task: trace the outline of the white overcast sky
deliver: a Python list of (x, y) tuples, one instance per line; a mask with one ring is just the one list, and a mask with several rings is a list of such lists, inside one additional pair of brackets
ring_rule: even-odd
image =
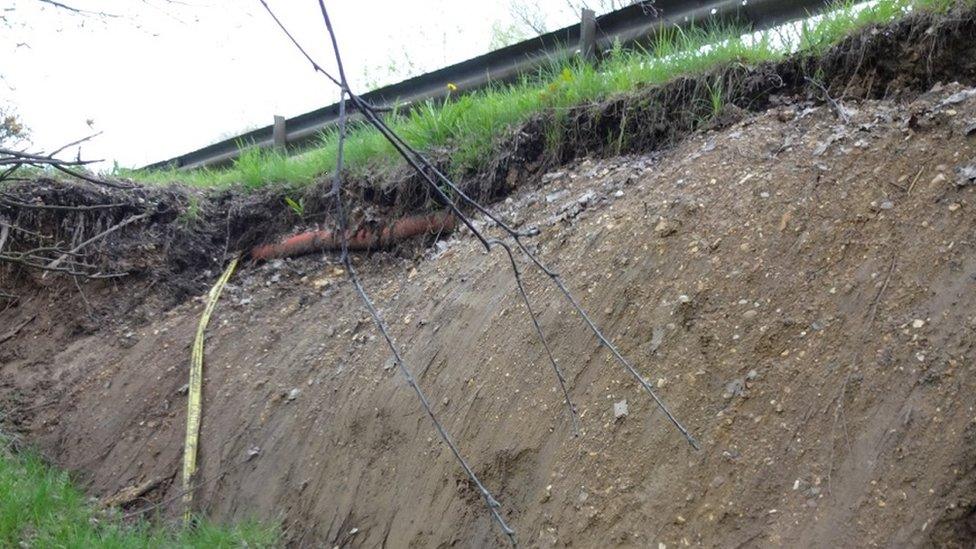
[[(9, 22), (0, 24), (0, 103), (13, 106), (31, 130), (34, 148), (50, 150), (93, 132), (87, 122), (103, 134), (82, 149), (83, 157), (116, 161), (124, 167), (134, 167), (175, 156), (254, 127), (269, 125), (274, 114), (293, 116), (335, 102), (338, 91), (321, 76), (316, 75), (268, 17), (256, 0), (181, 0), (172, 5), (163, 0), (60, 0), (70, 6), (120, 15), (113, 18), (76, 16), (34, 0), (0, 0), (0, 12)], [(370, 80), (398, 81), (406, 74), (388, 75), (386, 67), (392, 62), (399, 72), (421, 73), (488, 52), (493, 23), (507, 24), (511, 20), (508, 1), (440, 0), (333, 0), (327, 2), (350, 78), (361, 91)], [(269, 0), (269, 4), (316, 59), (331, 66), (332, 54), (315, 0)], [(572, 24), (574, 18), (562, 0), (540, 0), (551, 28)], [(364, 77), (364, 68), (371, 68), (369, 78)], [(413, 61), (412, 71), (403, 59)]]

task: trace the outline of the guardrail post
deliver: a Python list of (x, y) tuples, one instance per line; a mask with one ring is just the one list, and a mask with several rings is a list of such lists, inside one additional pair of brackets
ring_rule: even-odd
[(583, 7), (581, 15), (580, 40), (579, 48), (581, 57), (588, 62), (594, 62), (596, 59), (596, 24), (595, 11)]
[(286, 121), (285, 117), (275, 114), (272, 134), (273, 140), (273, 148), (284, 153), (286, 146)]

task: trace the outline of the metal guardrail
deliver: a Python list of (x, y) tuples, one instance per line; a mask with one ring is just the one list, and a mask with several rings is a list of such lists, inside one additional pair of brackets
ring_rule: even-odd
[[(735, 24), (756, 30), (767, 29), (789, 21), (804, 18), (830, 4), (830, 0), (655, 0), (636, 4), (595, 18), (595, 32), (592, 32), (592, 12), (584, 11), (582, 24), (569, 26), (459, 63), (362, 94), (363, 99), (379, 108), (407, 108), (422, 101), (447, 98), (449, 82), (457, 86), (454, 95), (484, 88), (493, 84), (510, 82), (522, 75), (534, 72), (556, 60), (565, 59), (581, 51), (585, 53), (607, 51), (617, 42), (624, 46), (649, 43), (664, 28)], [(143, 169), (179, 168), (188, 169), (225, 165), (237, 158), (242, 146), (273, 147), (277, 145), (297, 150), (315, 141), (320, 133), (338, 120), (338, 104), (333, 104), (286, 120), (275, 116), (275, 123), (167, 160), (149, 165)], [(581, 37), (594, 42), (582, 44)]]

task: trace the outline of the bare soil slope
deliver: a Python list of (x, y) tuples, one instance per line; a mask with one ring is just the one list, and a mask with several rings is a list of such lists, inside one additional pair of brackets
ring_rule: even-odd
[[(723, 129), (696, 134), (669, 153), (582, 161), (544, 177), (545, 185), (522, 189), (499, 206), (510, 221), (543, 229), (536, 242), (595, 318), (702, 442), (702, 451), (693, 451), (588, 332), (546, 279), (531, 273), (526, 280), (582, 417), (582, 436), (573, 438), (561, 397), (501, 255), (486, 256), (471, 237), (460, 233), (416, 260), (377, 254), (360, 264), (367, 284), (443, 420), (528, 546), (921, 546), (971, 547), (976, 536), (976, 291), (976, 194), (962, 169), (976, 160), (976, 91), (960, 85), (939, 86), (911, 102), (846, 102), (847, 124), (829, 107), (789, 101)], [(504, 542), (391, 363), (344, 276), (328, 258), (313, 257), (246, 267), (234, 277), (216, 312), (208, 337), (201, 458), (200, 508), (220, 518), (281, 517), (294, 546), (489, 546)], [(106, 499), (124, 492), (128, 510), (178, 495), (189, 346), (202, 306), (200, 298), (168, 310), (145, 303), (143, 318), (105, 328), (85, 328), (79, 295), (69, 286), (61, 294), (39, 290), (0, 312), (0, 333), (24, 325), (0, 346), (0, 403), (21, 431), (59, 465), (79, 472), (93, 494)], [(109, 284), (86, 289), (93, 306), (120, 300)], [(629, 413), (615, 419), (614, 403), (626, 400)], [(120, 282), (116, 292), (137, 293)]]

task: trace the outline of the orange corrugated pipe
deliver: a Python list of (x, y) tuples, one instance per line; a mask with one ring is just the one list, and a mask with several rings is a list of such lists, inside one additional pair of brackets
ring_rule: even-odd
[[(362, 251), (388, 247), (393, 244), (418, 235), (452, 231), (456, 225), (456, 218), (452, 212), (443, 212), (434, 214), (404, 217), (378, 230), (367, 228), (347, 232), (348, 249)], [(254, 247), (251, 252), (252, 259), (260, 261), (278, 258), (293, 257), (317, 251), (340, 250), (342, 241), (335, 232), (330, 230), (313, 230), (290, 236), (277, 243), (267, 244)]]

